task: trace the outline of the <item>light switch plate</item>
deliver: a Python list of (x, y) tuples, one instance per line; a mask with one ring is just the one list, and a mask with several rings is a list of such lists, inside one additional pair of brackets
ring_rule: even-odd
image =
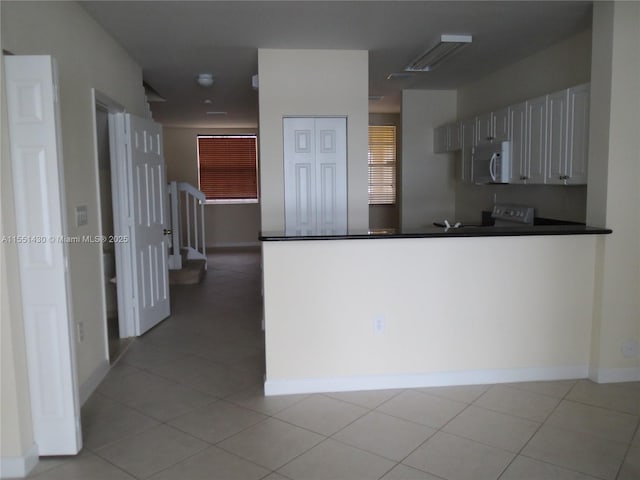
[(77, 206), (76, 209), (76, 225), (77, 227), (81, 226), (89, 224), (88, 223), (88, 219), (87, 206)]

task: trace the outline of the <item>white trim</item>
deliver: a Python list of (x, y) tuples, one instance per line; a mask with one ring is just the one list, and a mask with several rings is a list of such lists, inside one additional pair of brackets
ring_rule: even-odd
[(628, 367), (624, 368), (590, 368), (589, 373), (589, 379), (597, 383), (607, 383), (630, 382), (636, 382), (640, 381), (640, 367)]
[(100, 365), (96, 368), (86, 381), (79, 387), (79, 395), (80, 405), (83, 405), (104, 379), (110, 369), (110, 365), (109, 360), (103, 360)]
[(265, 396), (291, 394), (347, 391), (392, 389), (405, 388), (419, 388), (437, 386), (468, 385), (531, 381), (545, 381), (586, 378), (590, 369), (586, 366), (542, 367), (506, 369), (496, 369), (412, 374), (314, 378), (296, 379), (266, 380), (264, 386)]
[(23, 456), (17, 457), (0, 457), (0, 478), (24, 478), (29, 474), (38, 463), (39, 459), (37, 445), (34, 443)]

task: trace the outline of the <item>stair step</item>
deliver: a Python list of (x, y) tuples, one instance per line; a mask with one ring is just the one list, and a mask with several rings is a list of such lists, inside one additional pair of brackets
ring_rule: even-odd
[(206, 272), (206, 259), (196, 259), (194, 260), (188, 260), (183, 263), (183, 268), (180, 270), (169, 270), (169, 281), (170, 285), (191, 285), (200, 283), (203, 279)]

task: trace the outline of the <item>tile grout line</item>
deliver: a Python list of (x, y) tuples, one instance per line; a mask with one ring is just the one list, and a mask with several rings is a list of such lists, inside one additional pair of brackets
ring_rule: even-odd
[(631, 450), (634, 446), (633, 443), (636, 435), (640, 435), (640, 421), (636, 421), (636, 427), (629, 443), (626, 450), (621, 463), (618, 469), (614, 478), (617, 479), (619, 478), (622, 472), (622, 469), (624, 466)]
[[(498, 476), (497, 479), (498, 480), (503, 476), (508, 469), (519, 456), (523, 456), (527, 458), (532, 458), (522, 454), (522, 453), (532, 440), (538, 433), (561, 404), (562, 402), (567, 396), (577, 383), (577, 380), (574, 380), (574, 382), (561, 398), (553, 397), (558, 400), (557, 404), (554, 407), (547, 415), (545, 419), (542, 421), (538, 427), (532, 434), (529, 438), (516, 453), (514, 457)], [(533, 460), (541, 461), (537, 459)], [(545, 463), (549, 462), (542, 462)]]

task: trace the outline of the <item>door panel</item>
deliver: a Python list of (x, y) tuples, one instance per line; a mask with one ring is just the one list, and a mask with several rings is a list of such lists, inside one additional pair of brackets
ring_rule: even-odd
[(313, 119), (307, 118), (297, 118), (291, 117), (283, 119), (284, 139), (284, 165), (285, 187), (285, 224), (288, 232), (296, 232), (300, 234), (311, 233), (315, 227), (316, 220), (315, 215), (315, 205), (314, 201), (315, 195), (315, 144)]
[(124, 141), (125, 163), (125, 177), (129, 185), (127, 211), (132, 213), (131, 218), (125, 219), (129, 226), (129, 248), (127, 254), (131, 265), (138, 266), (131, 270), (131, 284), (134, 294), (127, 300), (132, 304), (128, 311), (132, 312), (135, 335), (142, 334), (169, 316), (170, 312), (169, 280), (168, 275), (168, 246), (169, 237), (164, 233), (168, 225), (165, 168), (162, 146), (162, 134), (160, 125), (128, 114), (117, 114), (121, 128), (118, 133)]
[(568, 106), (567, 105), (567, 90), (548, 95), (548, 123), (547, 127), (548, 137), (547, 163), (546, 184), (564, 184), (564, 176), (566, 175), (567, 119)]
[(58, 106), (53, 58), (48, 56), (6, 56), (5, 64), (9, 134), (13, 178), (17, 235), (25, 241), (18, 241), (18, 251), (32, 417), (35, 441), (40, 455), (75, 455), (82, 447), (79, 400), (76, 372), (74, 325), (70, 303), (70, 289), (68, 277), (63, 163), (59, 131)]
[(309, 234), (320, 232), (328, 233), (340, 229), (346, 229), (347, 223), (346, 143), (346, 119), (342, 117), (288, 117), (283, 120), (284, 140), (285, 204), (285, 230), (290, 233)]
[(527, 102), (527, 159), (526, 163), (528, 172), (527, 177), (527, 183), (536, 184), (540, 184), (544, 183), (545, 177), (545, 169), (547, 149), (547, 97), (546, 95)]
[(569, 124), (567, 162), (567, 184), (587, 184), (587, 178), (588, 152), (589, 128), (590, 84), (583, 84), (569, 89), (569, 101), (568, 116)]
[(316, 151), (316, 186), (318, 197), (316, 201), (317, 219), (317, 228), (323, 233), (330, 233), (331, 231), (346, 230), (347, 224), (346, 143), (346, 118), (315, 118), (315, 130), (319, 139), (319, 147)]
[(528, 170), (526, 167), (526, 106), (525, 102), (509, 107), (509, 129), (511, 141), (511, 178), (510, 183), (522, 183), (526, 181), (528, 174)]

